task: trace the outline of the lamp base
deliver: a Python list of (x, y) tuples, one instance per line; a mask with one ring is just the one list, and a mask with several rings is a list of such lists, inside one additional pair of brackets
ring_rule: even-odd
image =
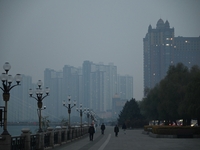
[(6, 130), (5, 129), (1, 135), (10, 135), (8, 131)]

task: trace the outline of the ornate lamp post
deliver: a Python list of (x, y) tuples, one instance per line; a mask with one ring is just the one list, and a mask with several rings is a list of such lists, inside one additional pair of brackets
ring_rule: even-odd
[(3, 67), (3, 68), (5, 71), (6, 72), (1, 74), (1, 79), (3, 87), (0, 87), (3, 92), (3, 100), (5, 101), (4, 116), (4, 123), (3, 128), (4, 126), (4, 130), (2, 134), (3, 135), (9, 135), (8, 131), (7, 130), (7, 102), (9, 101), (10, 95), (10, 90), (14, 87), (18, 85), (20, 85), (21, 77), (21, 75), (20, 74), (16, 74), (15, 79), (15, 80), (17, 84), (13, 85), (13, 86), (11, 85), (13, 80), (13, 79), (12, 75), (8, 75), (8, 71), (11, 69), (11, 65), (7, 62), (6, 62)]
[(86, 109), (86, 113), (88, 120), (88, 127), (89, 125), (90, 112), (89, 108)]
[(63, 102), (63, 106), (67, 108), (68, 109), (69, 121), (68, 128), (72, 127), (70, 125), (70, 118), (71, 110), (75, 105), (76, 107), (76, 101), (74, 100), (73, 104), (71, 107), (71, 103), (70, 99), (71, 101), (71, 97), (69, 94), (68, 99), (68, 104), (67, 106), (64, 100)]
[(87, 109), (86, 108), (82, 109), (82, 104), (80, 104), (80, 108), (76, 108), (77, 110), (80, 114), (81, 122), (80, 127), (81, 125), (81, 130), (82, 128), (82, 119), (83, 111), (84, 113)]
[[(39, 131), (37, 132), (42, 132), (41, 123), (41, 116), (42, 104), (43, 106), (42, 100), (49, 95), (49, 89), (47, 86), (46, 89), (47, 90), (43, 91), (41, 87), (42, 85), (42, 81), (40, 80), (38, 80), (38, 84), (37, 82), (38, 88), (36, 88), (35, 95), (36, 93), (36, 97), (33, 96), (33, 90), (31, 89), (29, 89), (29, 93), (30, 97), (35, 99), (37, 102), (38, 107), (39, 111), (38, 115), (39, 117)], [(46, 93), (46, 94), (47, 95), (43, 96), (44, 91)]]

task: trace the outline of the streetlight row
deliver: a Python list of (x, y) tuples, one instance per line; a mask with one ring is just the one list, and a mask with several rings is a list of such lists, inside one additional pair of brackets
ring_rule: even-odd
[[(68, 122), (68, 127), (70, 128), (71, 127), (70, 120), (71, 109), (76, 106), (76, 102), (74, 99), (72, 106), (71, 103), (71, 97), (69, 94), (68, 99), (67, 105), (65, 101), (63, 101), (63, 106), (67, 108), (68, 110), (68, 114), (69, 116), (68, 119), (69, 117)], [(83, 104), (80, 104), (80, 108), (76, 108), (76, 110), (80, 113), (81, 125), (81, 129), (82, 127), (82, 118), (83, 112), (87, 112), (87, 116), (90, 115), (92, 115), (89, 108), (84, 108), (83, 110), (82, 105)], [(89, 124), (89, 119), (88, 121), (88, 126)]]
[[(9, 70), (11, 69), (11, 65), (7, 62), (6, 62), (3, 67), (5, 71), (5, 73), (2, 73), (0, 77), (0, 78), (2, 82), (3, 88), (1, 86), (0, 88), (3, 92), (3, 100), (5, 101), (4, 114), (4, 130), (2, 134), (3, 135), (9, 135), (8, 131), (7, 130), (7, 102), (9, 101), (10, 95), (10, 90), (14, 87), (20, 85), (21, 80), (21, 76), (20, 74), (16, 74), (15, 78), (11, 77), (13, 76), (12, 75), (8, 75)], [(42, 109), (42, 104), (43, 106), (42, 100), (48, 96), (49, 96), (49, 92), (50, 90), (47, 86), (45, 90), (44, 90), (40, 87), (42, 87), (42, 81), (40, 80), (38, 80), (37, 84), (38, 86), (34, 92), (31, 88), (30, 90), (29, 88), (29, 95), (30, 97), (35, 99), (37, 102), (39, 113), (38, 112), (39, 120), (39, 131), (37, 132), (42, 132), (41, 123), (41, 110), (43, 110), (47, 108), (45, 106), (44, 109)], [(89, 118), (91, 114), (91, 119), (94, 120), (94, 113), (87, 108), (82, 109), (82, 104), (80, 104), (80, 108), (75, 109), (79, 112), (80, 112), (81, 122), (81, 129), (82, 127), (82, 116), (83, 112), (86, 112), (88, 120), (88, 126), (89, 124)], [(74, 101), (72, 107), (71, 104), (71, 96), (68, 96), (68, 102), (67, 106), (64, 100), (62, 105), (68, 109), (69, 119), (69, 129), (70, 127), (70, 118), (71, 110), (75, 105), (76, 107), (76, 101)], [(16, 80), (16, 84), (12, 86), (11, 85), (14, 79)], [(35, 93), (36, 96), (33, 96), (33, 93)], [(42, 95), (45, 93), (47, 95)]]

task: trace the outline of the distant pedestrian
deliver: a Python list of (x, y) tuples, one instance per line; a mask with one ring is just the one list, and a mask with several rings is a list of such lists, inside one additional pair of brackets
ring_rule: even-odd
[(96, 122), (95, 127), (95, 131), (97, 131), (97, 128), (98, 126)]
[(101, 128), (101, 133), (104, 134), (105, 127), (104, 123), (102, 123)]
[(114, 127), (115, 136), (117, 137), (118, 136), (119, 128), (117, 125)]
[(124, 134), (126, 134), (126, 130), (127, 128), (125, 122), (122, 126), (123, 131), (124, 129)]
[(90, 141), (93, 141), (93, 137), (95, 132), (95, 129), (93, 124), (92, 123), (88, 130), (89, 136)]

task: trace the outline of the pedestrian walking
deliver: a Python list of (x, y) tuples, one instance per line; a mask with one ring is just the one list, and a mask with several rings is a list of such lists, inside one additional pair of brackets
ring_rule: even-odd
[(93, 124), (92, 123), (88, 130), (89, 136), (90, 141), (93, 141), (93, 137), (95, 132), (95, 129)]
[(117, 137), (118, 136), (119, 128), (117, 125), (114, 127), (115, 136)]
[(125, 122), (122, 126), (123, 131), (124, 129), (124, 134), (126, 134), (126, 127), (127, 129)]
[(95, 131), (96, 133), (97, 129), (98, 126), (96, 122), (95, 127)]
[(102, 123), (101, 128), (101, 133), (104, 134), (105, 127), (104, 123)]

